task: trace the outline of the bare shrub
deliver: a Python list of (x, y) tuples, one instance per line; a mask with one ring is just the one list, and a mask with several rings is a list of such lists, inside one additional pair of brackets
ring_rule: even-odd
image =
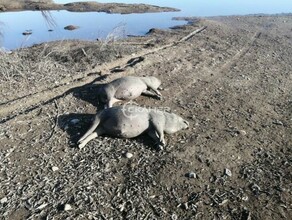
[(115, 27), (114, 27), (112, 31), (109, 33), (108, 34), (104, 42), (106, 44), (111, 42), (115, 42), (120, 39), (122, 39), (126, 37), (126, 23), (120, 23)]
[(0, 21), (0, 47), (2, 45), (2, 41), (4, 36), (4, 30), (3, 29), (4, 23)]
[(53, 28), (57, 27), (57, 23), (53, 16), (52, 15), (50, 11), (44, 11), (42, 10), (41, 12), (42, 16), (44, 19), (48, 27), (49, 28)]

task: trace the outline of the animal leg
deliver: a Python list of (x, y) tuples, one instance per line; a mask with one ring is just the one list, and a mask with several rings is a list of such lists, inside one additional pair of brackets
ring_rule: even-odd
[(153, 119), (152, 117), (151, 123), (155, 132), (156, 133), (157, 133), (159, 140), (159, 145), (163, 150), (163, 146), (165, 146), (164, 131), (163, 126), (164, 128), (165, 123), (164, 122), (165, 119), (162, 117), (154, 117)]
[(80, 142), (79, 143), (78, 148), (80, 149), (84, 148), (87, 143), (93, 139), (104, 133), (102, 129), (103, 128), (97, 128), (95, 131), (90, 134), (84, 139)]
[(163, 150), (164, 145), (162, 143), (161, 145), (160, 139), (157, 133), (154, 129), (150, 129), (147, 134), (155, 141), (155, 146), (157, 146), (158, 150)]
[(80, 149), (84, 148), (87, 143), (91, 140), (97, 137), (98, 136), (96, 132), (94, 132), (92, 133), (85, 138), (85, 139), (80, 142), (79, 143), (78, 148)]
[[(144, 82), (149, 90), (153, 90), (153, 91), (156, 95), (159, 98), (163, 97), (162, 96), (160, 92), (158, 91), (157, 84), (159, 88), (160, 84), (160, 82), (156, 82), (156, 83), (152, 81), (151, 77), (143, 77), (145, 78), (141, 78)], [(153, 80), (155, 81), (159, 80), (157, 79)]]
[(153, 90), (157, 97), (160, 99), (162, 98), (162, 94), (157, 90), (158, 89), (150, 86), (147, 86), (152, 90)]
[(146, 90), (142, 92), (142, 96), (143, 95), (149, 96), (156, 97), (159, 99), (161, 99), (161, 96), (159, 96), (156, 94), (155, 94), (152, 92), (148, 90)]
[(87, 132), (79, 139), (78, 143), (82, 142), (84, 139), (92, 133), (93, 133), (93, 132), (98, 126), (100, 122), (100, 117), (98, 113), (95, 117), (95, 118), (91, 126)]
[(106, 108), (110, 108), (114, 105), (113, 104), (120, 101), (121, 100), (113, 98), (109, 101), (108, 102), (105, 107)]

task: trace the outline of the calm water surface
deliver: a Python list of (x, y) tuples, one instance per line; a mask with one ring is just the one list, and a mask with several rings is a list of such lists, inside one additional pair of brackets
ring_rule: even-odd
[[(0, 13), (0, 31), (2, 34), (0, 45), (7, 49), (12, 49), (29, 46), (37, 43), (55, 40), (70, 39), (84, 39), (89, 40), (104, 39), (112, 35), (122, 37), (129, 35), (144, 35), (151, 28), (167, 28), (177, 25), (184, 24), (184, 22), (172, 20), (172, 17), (181, 16), (204, 16), (227, 15), (238, 15), (262, 13), (270, 14), (279, 13), (288, 13), (292, 12), (292, 0), (280, 0), (276, 1), (270, 0), (204, 0), (172, 0), (168, 1), (164, 0), (159, 1), (155, 0), (111, 0), (103, 0), (100, 2), (143, 3), (177, 8), (182, 10), (178, 12), (136, 14), (127, 15), (86, 12), (51, 11), (44, 14), (37, 11), (12, 12)], [(70, 24), (80, 26), (78, 30), (70, 31), (64, 30), (64, 27)], [(31, 30), (33, 35), (23, 36), (22, 33), (27, 30)], [(58, 3), (67, 3), (75, 0), (54, 0)], [(86, 0), (77, 0), (81, 2)]]

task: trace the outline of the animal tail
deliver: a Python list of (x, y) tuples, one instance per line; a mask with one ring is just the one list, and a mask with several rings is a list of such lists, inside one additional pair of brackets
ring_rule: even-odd
[(95, 117), (93, 122), (91, 126), (87, 132), (79, 139), (78, 143), (82, 142), (84, 139), (92, 133), (94, 132), (94, 131), (98, 126), (100, 122), (100, 114), (97, 114)]

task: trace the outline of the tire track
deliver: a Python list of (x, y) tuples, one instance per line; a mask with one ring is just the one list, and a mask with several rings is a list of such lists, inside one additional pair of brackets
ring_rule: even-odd
[(212, 69), (205, 67), (202, 68), (201, 71), (197, 71), (195, 76), (194, 78), (196, 79), (190, 80), (190, 82), (186, 85), (185, 85), (183, 90), (179, 91), (175, 93), (178, 98), (183, 92), (188, 90), (188, 88), (192, 86), (197, 80), (198, 77), (204, 81), (213, 82), (219, 80), (221, 76), (224, 72), (228, 70), (241, 58), (251, 49), (256, 40), (260, 38), (261, 34), (261, 32), (256, 32), (251, 38), (249, 42), (245, 45), (231, 58), (226, 62), (216, 71)]

